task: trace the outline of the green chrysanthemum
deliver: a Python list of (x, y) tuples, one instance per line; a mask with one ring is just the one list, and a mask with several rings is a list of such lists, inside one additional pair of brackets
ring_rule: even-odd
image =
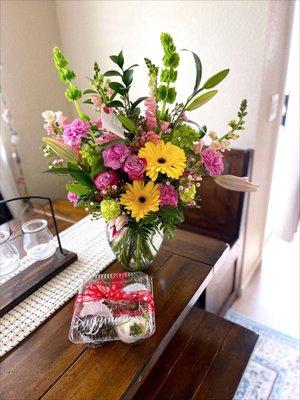
[(180, 191), (179, 193), (181, 201), (183, 201), (185, 203), (189, 201), (190, 200), (194, 200), (196, 193), (196, 188), (195, 184), (192, 184), (190, 188), (189, 188), (187, 192), (184, 190)]
[(171, 141), (173, 144), (182, 148), (192, 148), (194, 142), (195, 142), (199, 141), (200, 137), (199, 133), (194, 129), (188, 125), (184, 124), (174, 129), (171, 135)]
[(107, 221), (117, 217), (120, 213), (121, 212), (119, 203), (117, 200), (111, 199), (105, 199), (103, 200), (102, 201), (100, 207), (102, 217)]

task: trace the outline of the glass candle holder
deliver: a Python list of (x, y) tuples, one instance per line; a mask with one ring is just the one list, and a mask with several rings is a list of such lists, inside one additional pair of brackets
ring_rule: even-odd
[(46, 259), (50, 257), (55, 253), (56, 249), (52, 233), (49, 230), (47, 221), (44, 219), (35, 219), (22, 224), (22, 230), (24, 234), (23, 241), (23, 247), (27, 254), (31, 259), (38, 260), (42, 260)]
[(16, 247), (11, 243), (9, 239), (10, 235), (9, 232), (5, 231), (0, 231), (0, 276), (3, 276), (8, 274), (12, 272), (18, 268), (19, 264), (19, 253)]

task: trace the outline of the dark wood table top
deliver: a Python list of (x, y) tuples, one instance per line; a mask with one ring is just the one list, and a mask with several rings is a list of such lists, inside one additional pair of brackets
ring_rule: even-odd
[[(215, 265), (222, 262), (228, 250), (227, 245), (223, 242), (195, 234), (177, 230), (176, 237), (173, 241), (165, 241), (154, 262), (147, 273), (153, 277), (156, 312), (156, 332), (152, 337), (136, 345), (127, 345), (119, 341), (109, 343), (99, 348), (88, 348), (70, 343), (68, 334), (73, 308), (73, 300), (69, 301), (15, 348), (4, 356), (0, 365), (0, 382), (2, 398), (6, 400), (63, 399), (81, 400), (98, 399), (104, 400), (131, 399), (142, 383), (205, 288), (213, 277)], [(59, 230), (63, 230), (85, 214), (77, 211), (73, 215), (68, 206), (68, 215), (65, 219), (62, 212), (58, 219)], [(122, 270), (121, 264), (115, 262), (105, 271), (114, 272)], [(20, 221), (12, 221), (16, 231), (16, 244), (21, 242), (21, 238), (17, 234), (17, 229)], [(30, 218), (40, 216), (41, 211), (34, 211)], [(47, 212), (46, 207), (42, 212)]]

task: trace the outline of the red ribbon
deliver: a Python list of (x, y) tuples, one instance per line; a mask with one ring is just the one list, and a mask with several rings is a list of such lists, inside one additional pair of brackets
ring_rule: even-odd
[(154, 311), (154, 303), (152, 293), (148, 290), (141, 290), (129, 292), (124, 291), (125, 282), (124, 277), (126, 274), (119, 273), (114, 276), (110, 281), (109, 286), (101, 279), (94, 283), (90, 284), (85, 288), (84, 293), (78, 294), (75, 301), (75, 304), (83, 303), (105, 299), (115, 301), (126, 300), (134, 302), (143, 302), (149, 304), (150, 308)]

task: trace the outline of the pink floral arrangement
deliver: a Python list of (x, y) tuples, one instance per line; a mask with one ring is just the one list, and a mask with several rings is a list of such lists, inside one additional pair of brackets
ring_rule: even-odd
[[(58, 48), (54, 48), (54, 62), (60, 78), (67, 85), (66, 98), (74, 103), (78, 116), (75, 120), (71, 121), (60, 112), (46, 111), (42, 114), (47, 135), (44, 139), (44, 153), (50, 160), (48, 172), (69, 175), (72, 180), (67, 184), (68, 198), (75, 206), (84, 206), (96, 216), (104, 218), (108, 224), (108, 239), (119, 243), (116, 252), (122, 258), (141, 258), (142, 248), (145, 259), (150, 259), (149, 238), (156, 231), (172, 236), (176, 225), (183, 220), (185, 207), (197, 207), (201, 196), (201, 182), (204, 176), (214, 179), (216, 183), (228, 189), (243, 191), (255, 191), (256, 186), (243, 179), (227, 175), (219, 176), (224, 172), (223, 153), (230, 148), (231, 141), (239, 138), (238, 133), (244, 129), (247, 101), (242, 101), (236, 119), (230, 121), (228, 131), (221, 136), (192, 120), (189, 114), (212, 99), (219, 92), (215, 89), (230, 72), (226, 68), (202, 82), (202, 65), (199, 57), (192, 52), (196, 72), (194, 89), (186, 100), (176, 102), (177, 94), (175, 86), (180, 58), (170, 34), (162, 33), (163, 64), (161, 69), (145, 57), (149, 80), (149, 94), (136, 100), (131, 99), (130, 93), (135, 65), (126, 68), (123, 52), (110, 57), (114, 67), (103, 73), (95, 62), (89, 88), (83, 91), (74, 84), (75, 74), (70, 68), (67, 60)], [(95, 120), (83, 112), (80, 103), (82, 100), (100, 115)], [(135, 247), (120, 245), (121, 238), (128, 240), (134, 238)]]

